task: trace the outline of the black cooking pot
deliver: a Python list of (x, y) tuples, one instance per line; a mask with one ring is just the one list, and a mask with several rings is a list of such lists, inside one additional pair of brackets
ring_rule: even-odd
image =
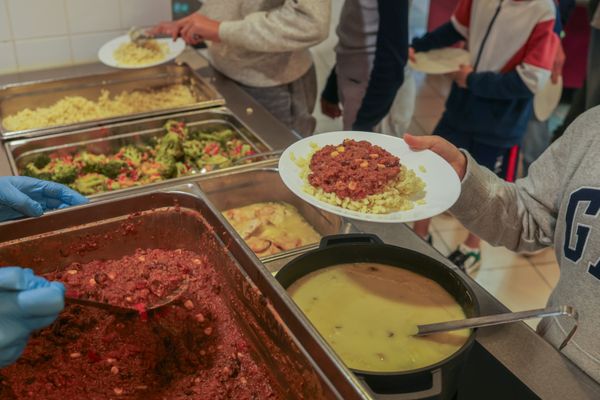
[[(369, 234), (349, 234), (323, 237), (319, 249), (309, 252), (289, 262), (277, 273), (276, 278), (285, 289), (302, 277), (314, 271), (327, 267), (345, 263), (366, 262), (378, 263), (406, 269), (431, 279), (439, 284), (454, 297), (463, 308), (467, 317), (479, 316), (479, 305), (473, 291), (455, 271), (434, 259), (417, 252), (400, 247), (384, 244), (377, 236)], [(449, 357), (433, 365), (415, 370), (394, 372), (378, 372), (353, 370), (359, 379), (363, 381), (370, 390), (373, 397), (383, 399), (450, 399), (455, 395), (459, 376), (475, 338), (475, 330), (459, 350)], [(393, 318), (393, 316), (382, 316), (382, 318)]]

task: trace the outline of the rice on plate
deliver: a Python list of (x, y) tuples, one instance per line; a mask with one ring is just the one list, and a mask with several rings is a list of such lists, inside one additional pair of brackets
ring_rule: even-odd
[[(292, 160), (301, 170), (301, 178), (304, 183), (303, 190), (317, 199), (332, 205), (363, 213), (378, 214), (386, 214), (398, 211), (412, 210), (417, 205), (425, 204), (425, 182), (411, 169), (399, 163), (399, 159), (378, 146), (373, 146), (365, 141), (357, 142), (346, 140), (341, 145), (320, 147), (314, 143), (310, 143), (312, 150), (306, 158), (296, 157), (291, 153)], [(334, 158), (345, 152), (349, 145), (353, 146), (358, 143), (364, 146), (371, 146), (369, 157), (351, 160), (344, 168), (348, 171), (358, 168), (362, 168), (366, 171), (371, 170), (392, 170), (386, 181), (378, 180), (378, 185), (359, 196), (352, 195), (364, 184), (363, 180), (330, 183), (329, 187), (325, 185), (314, 185), (315, 162), (314, 157), (320, 151)], [(398, 163), (393, 165), (384, 165), (380, 163), (378, 156), (386, 155)], [(329, 166), (325, 166), (329, 173)], [(357, 163), (353, 167), (352, 162)], [(343, 195), (347, 192), (351, 195)]]
[(119, 65), (128, 66), (141, 66), (151, 64), (162, 61), (167, 55), (169, 51), (169, 46), (165, 43), (160, 43), (152, 38), (144, 41), (142, 45), (131, 42), (123, 43), (113, 52), (113, 57)]

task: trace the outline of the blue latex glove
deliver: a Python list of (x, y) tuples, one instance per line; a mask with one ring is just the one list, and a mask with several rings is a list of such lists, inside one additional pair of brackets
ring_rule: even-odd
[(25, 269), (18, 267), (2, 267), (0, 271), (0, 367), (6, 366), (16, 361), (25, 348), (28, 338), (32, 331), (48, 326), (55, 320), (58, 314), (64, 308), (64, 297), (65, 289), (63, 284), (58, 282), (51, 282), (41, 277), (35, 275), (31, 269)]
[(11, 177), (0, 177), (0, 221), (8, 220), (18, 218), (25, 216), (33, 217), (42, 215), (44, 211), (48, 210), (65, 208), (69, 206), (83, 204), (89, 202), (85, 197), (63, 185), (56, 183), (23, 176)]

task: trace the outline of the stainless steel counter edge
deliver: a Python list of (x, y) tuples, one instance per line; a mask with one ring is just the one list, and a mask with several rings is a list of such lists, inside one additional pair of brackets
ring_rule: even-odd
[[(512, 373), (517, 377), (538, 396), (543, 399), (600, 399), (600, 385), (591, 379), (540, 337), (524, 323), (519, 323), (480, 330), (477, 341)], [(188, 50), (180, 58), (189, 64), (203, 76), (209, 79), (226, 100), (226, 106), (254, 131), (261, 135), (269, 135), (273, 143), (281, 148), (287, 147), (294, 138), (287, 128), (275, 119), (232, 81), (210, 68), (206, 60), (193, 51)], [(360, 231), (377, 234), (387, 243), (409, 248), (422, 252), (452, 267), (448, 260), (426, 243), (419, 238), (404, 224), (393, 225), (373, 224), (353, 221), (354, 226)], [(96, 63), (71, 67), (0, 76), (0, 86), (5, 84), (30, 81), (71, 77), (112, 71), (114, 70), (101, 64)], [(478, 295), (483, 313), (496, 313), (508, 311), (505, 307), (470, 278), (466, 278)], [(11, 174), (9, 163), (3, 146), (0, 146), (0, 176)]]

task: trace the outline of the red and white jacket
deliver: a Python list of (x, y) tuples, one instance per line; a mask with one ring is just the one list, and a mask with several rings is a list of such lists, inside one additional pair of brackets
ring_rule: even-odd
[[(451, 19), (454, 28), (466, 39), (471, 57), (471, 62), (474, 67), (479, 56), (480, 58), (475, 70), (507, 73), (515, 69), (523, 81), (534, 94), (546, 84), (549, 78), (559, 40), (558, 36), (554, 33), (556, 10), (552, 0), (506, 0), (502, 1), (480, 0), (461, 0), (458, 5)], [(488, 29), (495, 17), (494, 25), (504, 29)]]
[(412, 45), (416, 52), (451, 46), (460, 41), (465, 40), (474, 71), (468, 75), (466, 89), (453, 84), (444, 113), (434, 132), (441, 133), (449, 131), (471, 135), (474, 140), (486, 144), (506, 148), (519, 144), (526, 130), (527, 124), (532, 114), (532, 99), (548, 82), (559, 42), (558, 36), (554, 31), (557, 9), (552, 0), (460, 0), (450, 21), (421, 38), (414, 39)]

